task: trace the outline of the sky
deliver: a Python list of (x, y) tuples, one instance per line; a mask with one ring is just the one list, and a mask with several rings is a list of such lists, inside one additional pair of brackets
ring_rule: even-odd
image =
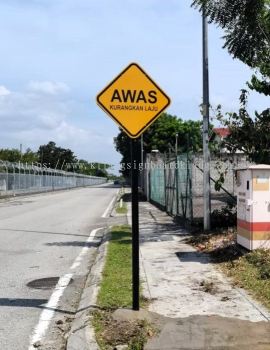
[[(20, 0), (0, 0), (0, 51), (0, 148), (19, 148), (22, 143), (24, 151), (29, 147), (33, 150), (50, 141), (55, 141), (59, 146), (72, 149), (77, 156), (92, 162), (97, 161), (113, 164), (116, 172), (121, 155), (116, 152), (112, 140), (118, 133), (118, 127), (96, 104), (96, 95), (131, 62), (138, 62), (166, 93), (172, 100), (167, 112), (183, 119), (201, 120), (199, 108), (202, 99), (201, 26), (201, 18), (197, 10), (190, 7), (191, 0)], [(221, 104), (225, 111), (237, 110), (240, 89), (244, 88), (251, 75), (251, 70), (239, 61), (235, 60), (223, 49), (222, 31), (214, 25), (209, 26), (210, 101), (213, 106)], [(250, 95), (249, 108), (250, 112), (269, 107), (268, 99), (256, 93)]]

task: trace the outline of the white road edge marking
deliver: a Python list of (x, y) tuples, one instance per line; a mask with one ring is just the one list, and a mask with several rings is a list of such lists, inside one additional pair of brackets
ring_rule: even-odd
[(62, 296), (65, 289), (69, 283), (73, 275), (74, 274), (67, 274), (60, 278), (60, 279), (54, 291), (45, 307), (48, 308), (43, 310), (40, 316), (38, 324), (35, 329), (33, 333), (33, 335), (31, 339), (29, 350), (33, 350), (35, 349), (34, 344), (41, 340), (45, 334), (52, 319), (54, 315), (55, 311), (54, 309), (57, 307), (60, 297)]
[(73, 270), (77, 268), (81, 263), (81, 260), (82, 262), (84, 256), (87, 252), (89, 248), (86, 244), (92, 241), (93, 241), (97, 231), (101, 230), (103, 228), (100, 228), (92, 230), (87, 240), (86, 239), (85, 248), (84, 246), (80, 253), (75, 260), (70, 269)]
[[(40, 316), (39, 321), (32, 334), (28, 350), (35, 350), (34, 344), (42, 340), (45, 334), (54, 315), (55, 311), (60, 299), (73, 276), (73, 273), (69, 273), (60, 278), (48, 302), (45, 307)], [(98, 228), (93, 230), (92, 230), (88, 238), (85, 243), (85, 247), (81, 251), (70, 268), (72, 270), (78, 267), (81, 263), (84, 255), (85, 255), (89, 248), (86, 244), (94, 240), (95, 235), (97, 231), (98, 231), (104, 228)]]
[(102, 216), (102, 218), (107, 218), (109, 212), (111, 208), (111, 206), (112, 206), (116, 196), (118, 195), (115, 195), (109, 204)]

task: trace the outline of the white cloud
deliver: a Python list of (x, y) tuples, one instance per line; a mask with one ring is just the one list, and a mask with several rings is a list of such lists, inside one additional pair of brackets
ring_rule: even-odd
[(4, 86), (0, 86), (0, 96), (6, 96), (10, 94), (10, 91)]
[(39, 117), (40, 127), (45, 129), (52, 130), (56, 129), (63, 121), (63, 116), (53, 113), (49, 113), (45, 114), (41, 114)]
[[(13, 147), (19, 147), (20, 143), (23, 145), (23, 149), (29, 148), (36, 150), (42, 144), (53, 141), (62, 147), (69, 148), (73, 151), (78, 158), (82, 158), (92, 161), (108, 162), (108, 155), (115, 151), (112, 145), (112, 137), (110, 137), (106, 128), (102, 129), (93, 125), (87, 125), (84, 129), (81, 125), (77, 126), (73, 123), (78, 122), (77, 117), (80, 106), (77, 102), (75, 106), (69, 94), (61, 94), (58, 88), (59, 94), (48, 93), (47, 89), (39, 89), (40, 86), (53, 87), (55, 83), (48, 82), (44, 85), (40, 84), (35, 85), (38, 89), (29, 89), (29, 85), (33, 85), (32, 81), (24, 91), (10, 91), (3, 86), (0, 86), (0, 148)], [(69, 89), (65, 84), (57, 83), (57, 87), (66, 86), (65, 92)], [(119, 161), (120, 156), (115, 153), (115, 163)], [(72, 123), (72, 117), (75, 119)]]
[[(16, 137), (23, 137), (24, 133), (28, 135), (33, 133), (33, 139), (41, 133), (47, 134), (56, 131), (64, 122), (68, 125), (68, 119), (71, 113), (69, 105), (70, 100), (68, 95), (63, 97), (56, 95), (57, 91), (68, 91), (68, 87), (62, 83), (58, 83), (48, 82), (45, 83), (31, 82), (26, 90), (17, 92), (11, 91), (0, 85), (0, 97), (5, 95), (5, 98), (0, 98), (0, 138), (3, 142), (4, 139), (12, 139), (16, 134)], [(29, 86), (31, 86), (31, 91), (29, 91)], [(2, 143), (0, 147), (4, 146)]]
[(59, 125), (69, 114), (68, 101), (67, 99), (63, 101), (62, 98), (58, 99), (43, 92), (29, 93), (28, 91), (16, 92), (10, 92), (8, 93), (3, 90), (5, 96), (4, 100), (0, 98), (0, 133), (11, 132), (17, 130), (30, 130), (34, 128), (47, 129), (53, 129), (59, 126)]
[(51, 95), (56, 95), (60, 94), (67, 93), (69, 92), (69, 88), (66, 84), (61, 82), (43, 81), (31, 81), (28, 86), (28, 89), (36, 93), (43, 93)]

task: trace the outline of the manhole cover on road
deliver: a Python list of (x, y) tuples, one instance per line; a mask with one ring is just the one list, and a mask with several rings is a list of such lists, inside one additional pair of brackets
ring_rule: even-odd
[[(55, 288), (55, 287), (59, 280), (59, 277), (51, 277), (47, 278), (44, 278), (31, 281), (28, 283), (27, 284), (27, 285), (29, 288), (46, 290)], [(73, 280), (71, 279), (69, 284), (73, 282)]]

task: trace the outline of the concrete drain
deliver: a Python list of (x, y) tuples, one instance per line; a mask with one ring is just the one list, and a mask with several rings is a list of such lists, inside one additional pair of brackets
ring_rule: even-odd
[[(31, 281), (28, 284), (27, 282), (27, 287), (34, 289), (48, 290), (51, 289), (55, 288), (59, 280), (59, 277), (50, 277), (48, 278), (44, 278)], [(72, 278), (69, 283), (69, 284), (73, 282)]]

